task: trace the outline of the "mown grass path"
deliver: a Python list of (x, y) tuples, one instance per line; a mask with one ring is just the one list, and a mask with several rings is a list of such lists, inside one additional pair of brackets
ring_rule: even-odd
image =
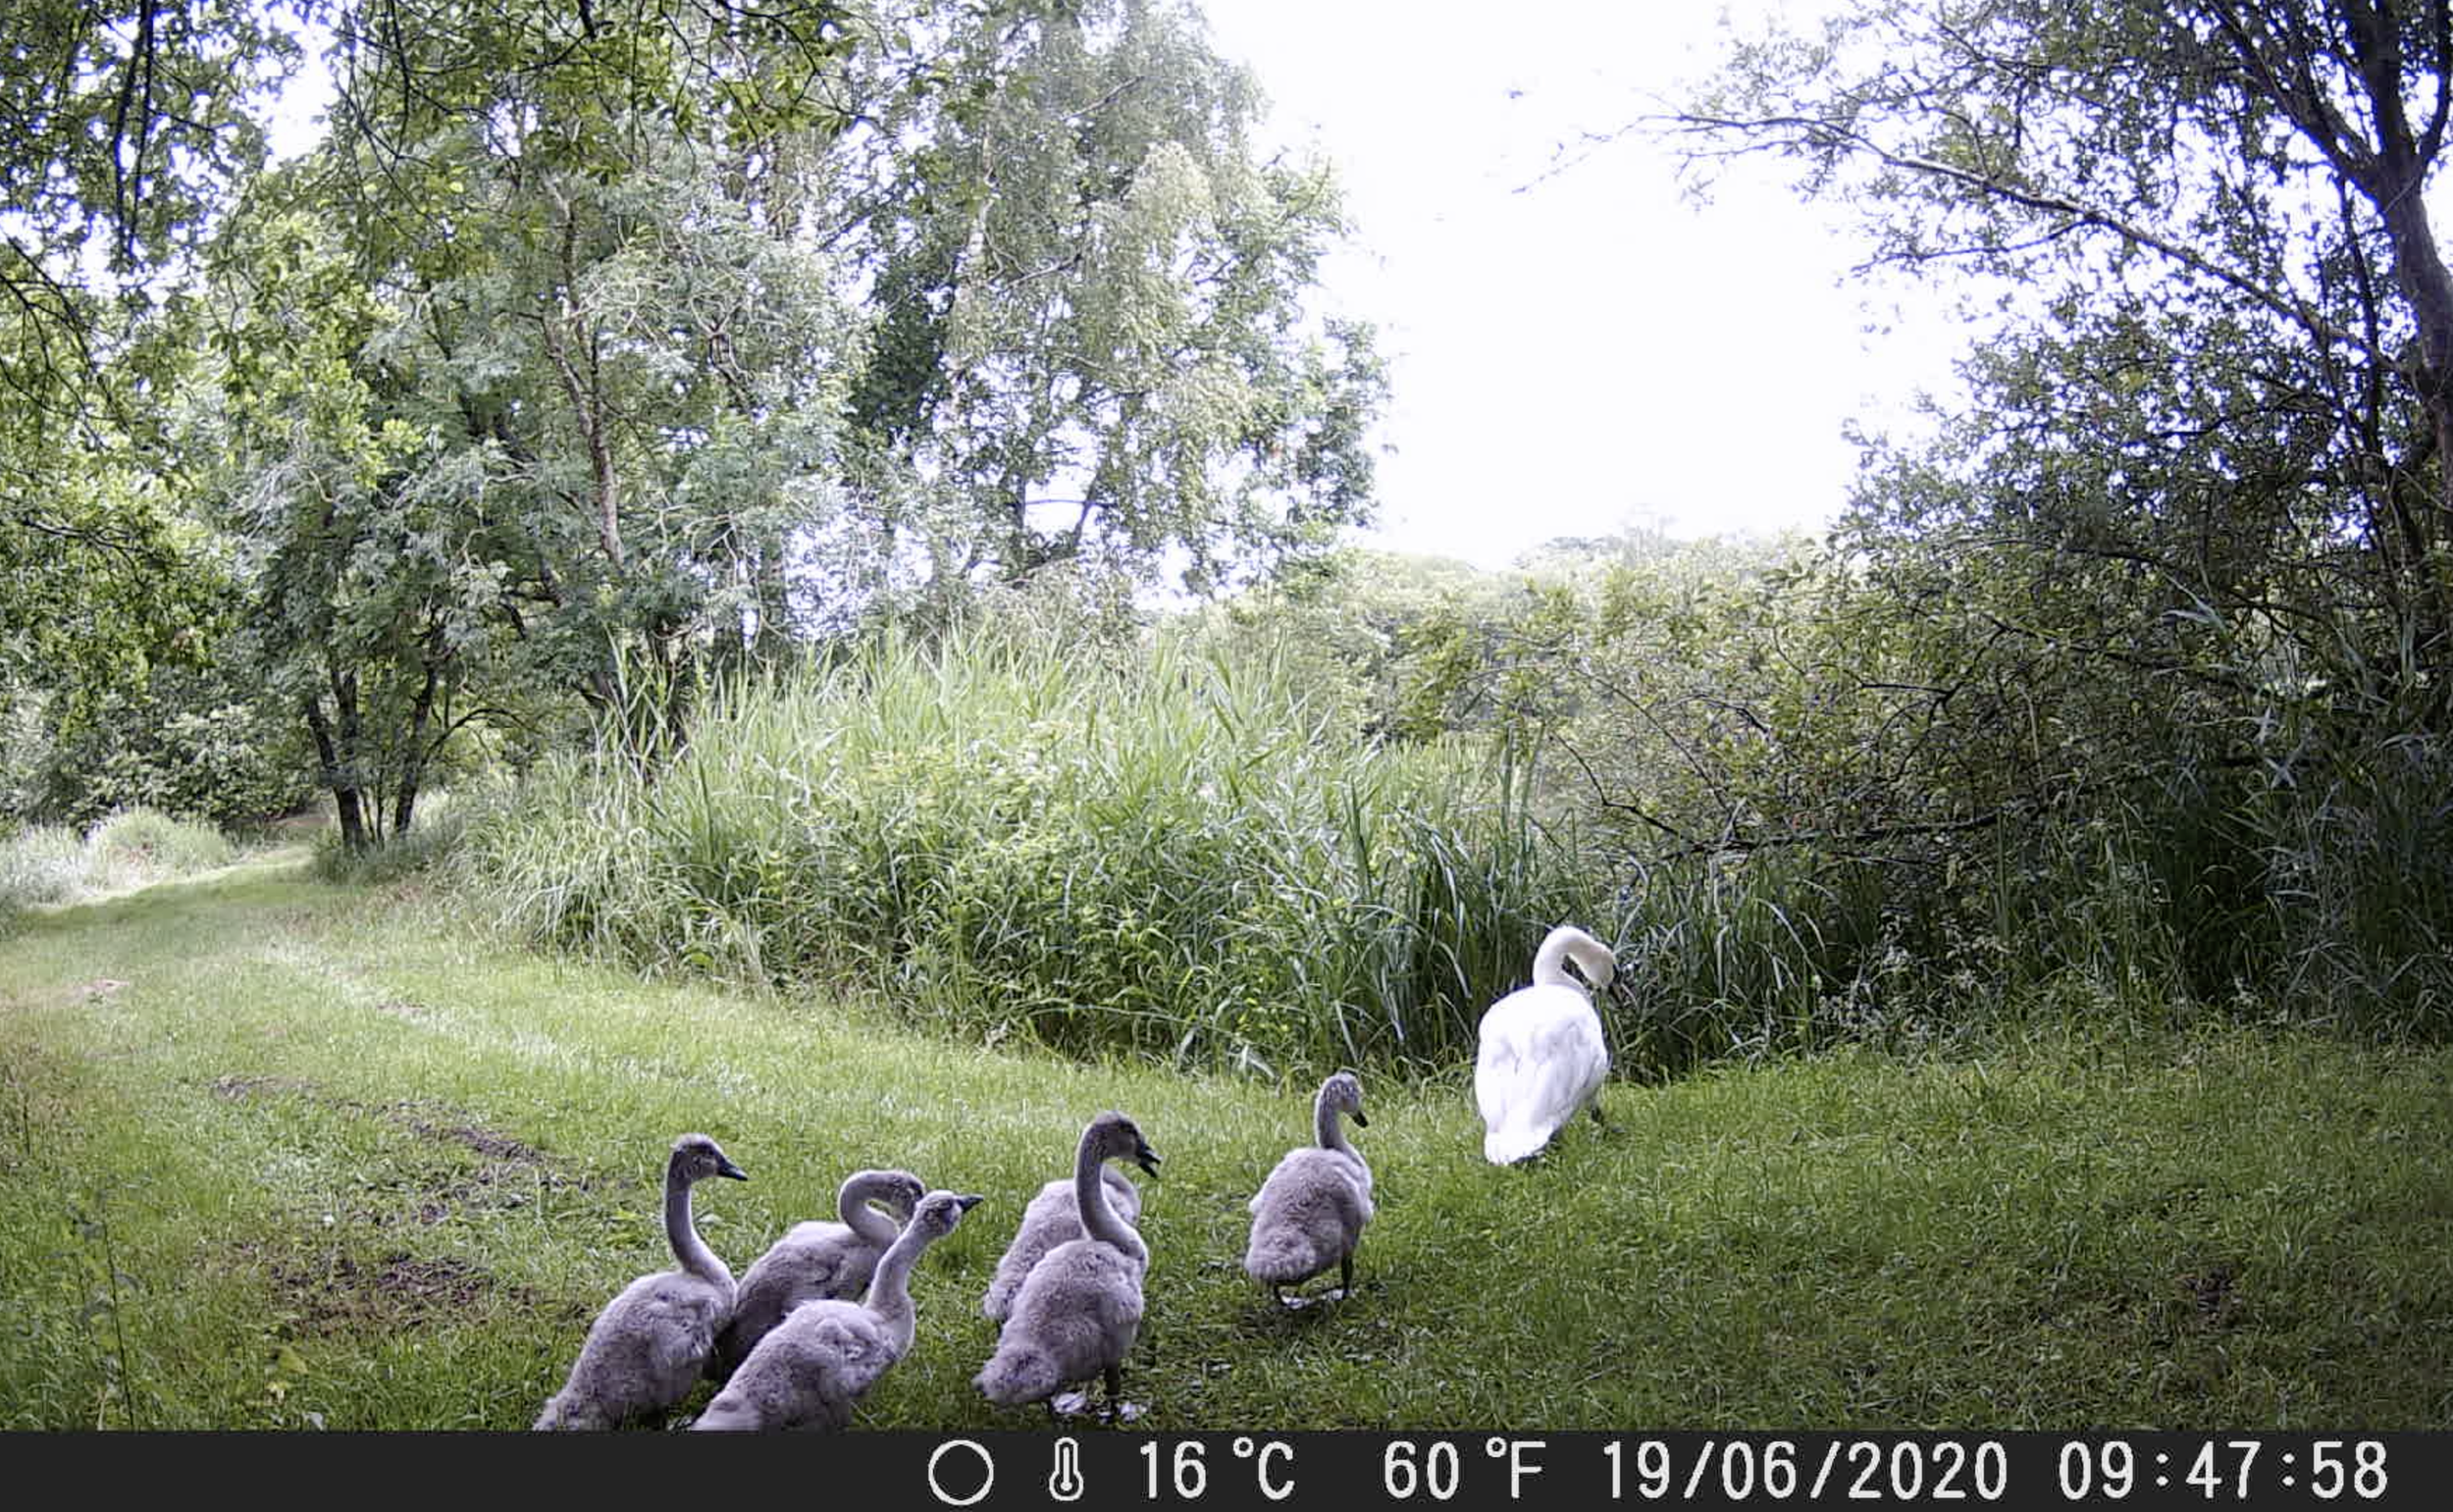
[(1580, 1123), (1534, 1169), (1487, 1168), (1462, 1075), (1415, 1084), (1365, 1074), (1380, 1214), (1363, 1242), (1357, 1297), (1283, 1314), (1240, 1271), (1248, 1196), (1283, 1148), (1307, 1135), (1310, 1087), (1071, 1063), (910, 1033), (881, 1012), (654, 983), (500, 945), (414, 889), (363, 893), (314, 883), (290, 856), (33, 919), (0, 948), (0, 1427), (522, 1429), (560, 1380), (595, 1310), (632, 1276), (664, 1266), (654, 1184), (674, 1133), (712, 1132), (754, 1179), (703, 1194), (704, 1232), (738, 1271), (792, 1221), (826, 1214), (844, 1173), (884, 1164), (991, 1198), (914, 1276), (918, 1343), (862, 1407), (862, 1427), (1032, 1429), (1045, 1418), (991, 1410), (969, 1383), (994, 1338), (975, 1302), (1026, 1198), (1067, 1167), (1081, 1122), (1106, 1106), (1131, 1112), (1166, 1161), (1145, 1189), (1149, 1317), (1125, 1377), (1143, 1428), (2442, 1428), (2453, 1422), (2453, 1052), (2375, 1049), (2247, 1030), (2035, 1038), (1920, 1062), (1851, 1052), (1607, 1091), (1610, 1131)]

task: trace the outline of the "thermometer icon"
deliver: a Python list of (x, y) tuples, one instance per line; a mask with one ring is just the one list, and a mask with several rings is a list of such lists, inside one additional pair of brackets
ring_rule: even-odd
[(1079, 1470), (1077, 1441), (1070, 1435), (1057, 1438), (1054, 1450), (1054, 1469), (1047, 1483), (1049, 1495), (1056, 1501), (1069, 1502), (1078, 1499), (1082, 1494), (1084, 1484)]

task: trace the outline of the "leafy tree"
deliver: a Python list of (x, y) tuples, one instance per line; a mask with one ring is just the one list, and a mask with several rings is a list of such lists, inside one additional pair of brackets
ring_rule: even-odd
[(2057, 551), (2123, 563), (2165, 585), (2150, 612), (2202, 612), (2218, 621), (2232, 645), (2278, 640), (2314, 651), (2341, 637), (2401, 675), (2428, 723), (2442, 723), (2453, 663), (2453, 472), (2440, 465), (2453, 416), (2453, 279), (2438, 256), (2424, 195), (2445, 145), (2453, 26), (2443, 0), (2213, 0), (2075, 8), (2027, 0), (1912, 1), (1856, 6), (1812, 39), (1779, 35), (1739, 49), (1716, 93), (1677, 120), (1700, 152), (1775, 151), (1799, 161), (1807, 189), (1840, 197), (1863, 216), (1874, 260), (1941, 280), (1972, 272), (2010, 287), (2000, 337), (1974, 371), (1978, 413), (1949, 444), (1955, 485), (1899, 474), (1867, 497), (1870, 517), (1917, 529), (2009, 531)]
[[(1832, 622), (1875, 639), (1834, 685), (1862, 691), (1890, 665), (1902, 687), (1886, 694), (1925, 756), (1888, 766), (1862, 721), (1835, 731), (1864, 793), (1895, 810), (1920, 788), (1947, 801), (1920, 823), (2024, 840), (2057, 834), (2044, 815), (2139, 836), (2136, 886), (2202, 993), (2281, 971), (2368, 1014), (2386, 1001), (2442, 1020), (2446, 814), (2418, 795), (2443, 790), (2453, 703), (2453, 473), (2444, 466), (2453, 383), (2453, 292), (2426, 205), (2452, 111), (2453, 18), (2438, 0), (2204, 0), (2077, 8), (2023, 0), (1889, 0), (1853, 7), (1810, 36), (1774, 33), (1740, 48), (1714, 88), (1671, 122), (1698, 155), (1776, 152), (1798, 165), (1801, 184), (1861, 217), (1870, 260), (1959, 294), (1986, 339), (1966, 367), (1972, 401), (1921, 451), (1877, 446), (1841, 537), (1852, 588)], [(1857, 809), (1847, 831), (1864, 838), (1892, 828), (1881, 809)]]
[(1247, 136), (1262, 102), (1251, 79), (1208, 50), (1195, 11), (1142, 0), (1011, 0), (966, 10), (919, 5), (907, 14), (917, 54), (877, 59), (889, 77), (917, 77), (922, 86), (882, 90), (838, 231), (873, 288), (877, 346), (852, 400), (870, 465), (858, 480), (887, 527), (924, 543), (940, 580), (1019, 575), (1073, 558), (1145, 580), (1179, 552), (1185, 579), (1201, 588), (1259, 564), (1328, 547), (1338, 528), (1368, 517), (1372, 469), (1365, 436), (1385, 385), (1368, 327), (1304, 321), (1301, 298), (1343, 223), (1328, 170), (1256, 159)]
[(155, 659), (192, 657), (208, 636), (218, 589), (163, 475), (152, 430), (161, 399), (185, 359), (182, 342), (163, 339), (159, 309), (230, 193), (261, 162), (264, 146), (251, 107), (298, 56), (281, 22), (298, 9), (225, 0), (32, 0), (11, 7), (8, 47), (0, 50), (0, 680), (69, 692), (53, 714), (73, 726), (114, 692), (140, 689)]

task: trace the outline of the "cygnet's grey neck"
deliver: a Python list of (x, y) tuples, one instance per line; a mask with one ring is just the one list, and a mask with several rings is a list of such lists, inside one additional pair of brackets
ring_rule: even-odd
[(1315, 1120), (1318, 1144), (1323, 1148), (1343, 1153), (1353, 1153), (1344, 1133), (1339, 1110), (1325, 1087), (1316, 1100)]
[(920, 1252), (935, 1236), (915, 1222), (904, 1227), (879, 1260), (863, 1304), (894, 1336), (899, 1351), (909, 1351), (915, 1328), (914, 1311), (907, 1282)]
[(1100, 1145), (1100, 1129), (1086, 1132), (1077, 1154), (1075, 1189), (1077, 1207), (1085, 1233), (1146, 1263), (1147, 1251), (1137, 1233), (1116, 1217), (1108, 1203), (1103, 1176), (1104, 1160)]
[(665, 1225), (670, 1247), (684, 1270), (731, 1291), (735, 1279), (724, 1262), (705, 1245), (695, 1228), (692, 1201), (693, 1182), (678, 1157), (668, 1167), (664, 1205)]
[(869, 1245), (882, 1249), (891, 1246), (902, 1231), (892, 1220), (870, 1205), (869, 1198), (884, 1188), (878, 1183), (855, 1180), (847, 1182), (839, 1192), (839, 1216), (841, 1221)]

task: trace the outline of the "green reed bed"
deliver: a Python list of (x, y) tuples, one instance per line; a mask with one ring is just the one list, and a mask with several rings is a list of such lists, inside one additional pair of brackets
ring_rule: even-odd
[(929, 648), (888, 639), (834, 669), (731, 692), (699, 717), (684, 748), (644, 762), (607, 746), (534, 775), (515, 807), (472, 828), (468, 875), (498, 911), (538, 940), (601, 952), (652, 971), (685, 968), (763, 983), (850, 980), (876, 986), (914, 1020), (957, 1023), (991, 1041), (1013, 1036), (1079, 1052), (1158, 1053), (1186, 1063), (1312, 1066), (1391, 1058), (1438, 1064), (1469, 1046), (1480, 1008), (1517, 979), (1546, 925), (1599, 907), (1572, 870), (1569, 847), (1529, 824), (1469, 751), (1454, 746), (1380, 749), (1312, 701), (1281, 663), (1265, 652), (1200, 653), (1168, 641), (1122, 657), (983, 634)]

